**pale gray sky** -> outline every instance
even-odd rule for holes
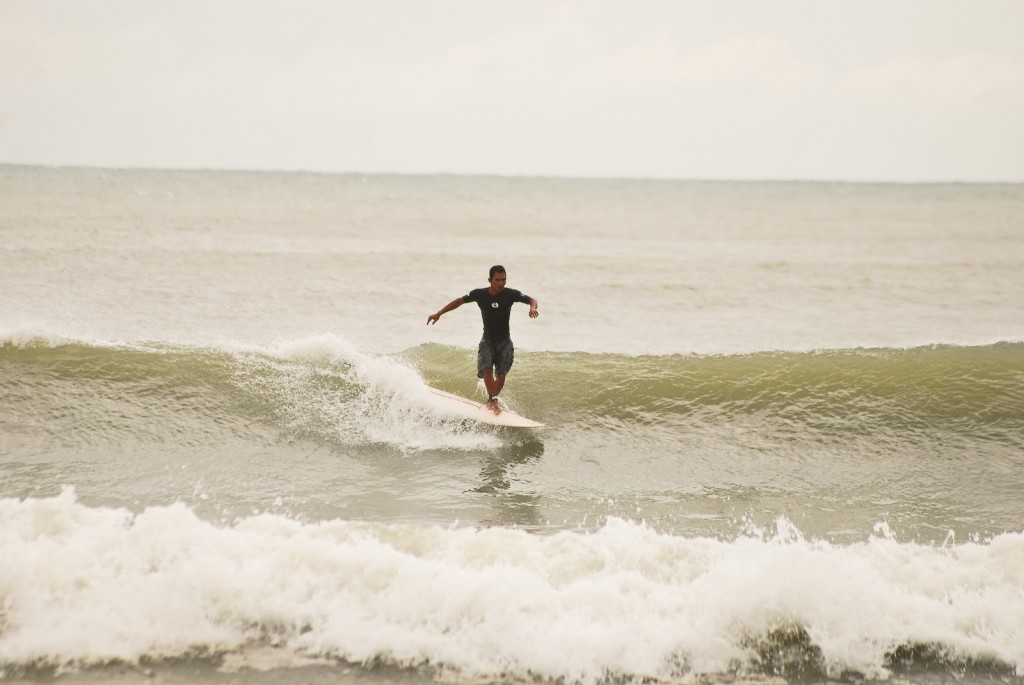
[[[335,171],[737,179],[996,180],[1024,181],[1024,0],[577,0],[361,0],[0,0],[0,163]]]

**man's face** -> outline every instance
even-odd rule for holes
[[[496,293],[502,291],[506,284],[507,276],[505,272],[496,272],[493,276],[488,279],[491,286],[491,290]]]

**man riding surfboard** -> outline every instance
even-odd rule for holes
[[[483,379],[488,395],[488,406],[495,412],[501,411],[498,403],[499,395],[504,385],[506,375],[512,366],[514,355],[514,346],[510,337],[509,323],[512,305],[518,302],[530,305],[529,316],[536,319],[539,315],[537,300],[515,289],[506,287],[507,275],[504,266],[496,265],[489,270],[489,287],[471,290],[468,294],[453,300],[437,312],[428,316],[427,325],[435,324],[442,315],[459,307],[464,303],[476,302],[480,308],[483,322],[483,334],[478,348],[477,369],[479,378]]]

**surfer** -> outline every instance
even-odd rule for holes
[[[537,300],[515,289],[506,288],[507,275],[504,266],[496,265],[489,268],[489,288],[472,289],[467,295],[455,299],[427,318],[427,325],[436,323],[442,315],[459,307],[464,303],[476,302],[480,308],[483,321],[483,335],[479,345],[477,362],[478,378],[483,379],[488,395],[488,406],[495,412],[500,411],[498,400],[507,374],[513,363],[514,347],[510,337],[509,324],[512,304],[519,302],[530,305],[529,316],[535,318],[539,317]]]

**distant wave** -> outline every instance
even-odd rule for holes
[[[790,522],[780,518],[772,535],[723,540],[669,536],[639,525],[613,519],[593,534],[566,531],[544,537],[512,529],[445,528],[346,521],[307,523],[266,513],[220,525],[202,520],[184,504],[152,507],[140,512],[86,506],[68,489],[55,498],[0,499],[0,668],[8,674],[39,668],[233,657],[242,663],[251,650],[274,649],[281,664],[304,665],[315,659],[442,670],[472,681],[481,677],[512,682],[685,682],[695,674],[765,674],[799,680],[883,678],[892,673],[930,671],[961,676],[967,671],[1004,681],[1024,674],[1024,594],[1024,534],[1012,533],[950,547],[895,542],[882,530],[865,542],[843,546],[806,540]]]
[[[5,375],[9,412],[59,441],[102,441],[122,432],[138,436],[157,432],[177,440],[202,440],[212,431],[232,431],[245,436],[257,425],[302,436],[344,443],[388,443],[404,448],[478,448],[496,444],[494,432],[445,414],[429,400],[426,384],[472,397],[477,391],[472,351],[429,344],[392,356],[365,354],[334,335],[263,346],[189,347],[159,343],[97,344],[39,338],[7,340],[0,347],[0,367]],[[621,425],[667,431],[699,430],[703,425],[753,420],[766,421],[777,440],[839,439],[867,435],[900,441],[934,433],[1024,448],[1024,342],[968,347],[942,345],[904,349],[825,350],[808,353],[773,352],[716,356],[633,356],[574,353],[519,353],[505,395],[515,408],[552,426],[605,427]],[[44,425],[32,417],[49,416]]]

